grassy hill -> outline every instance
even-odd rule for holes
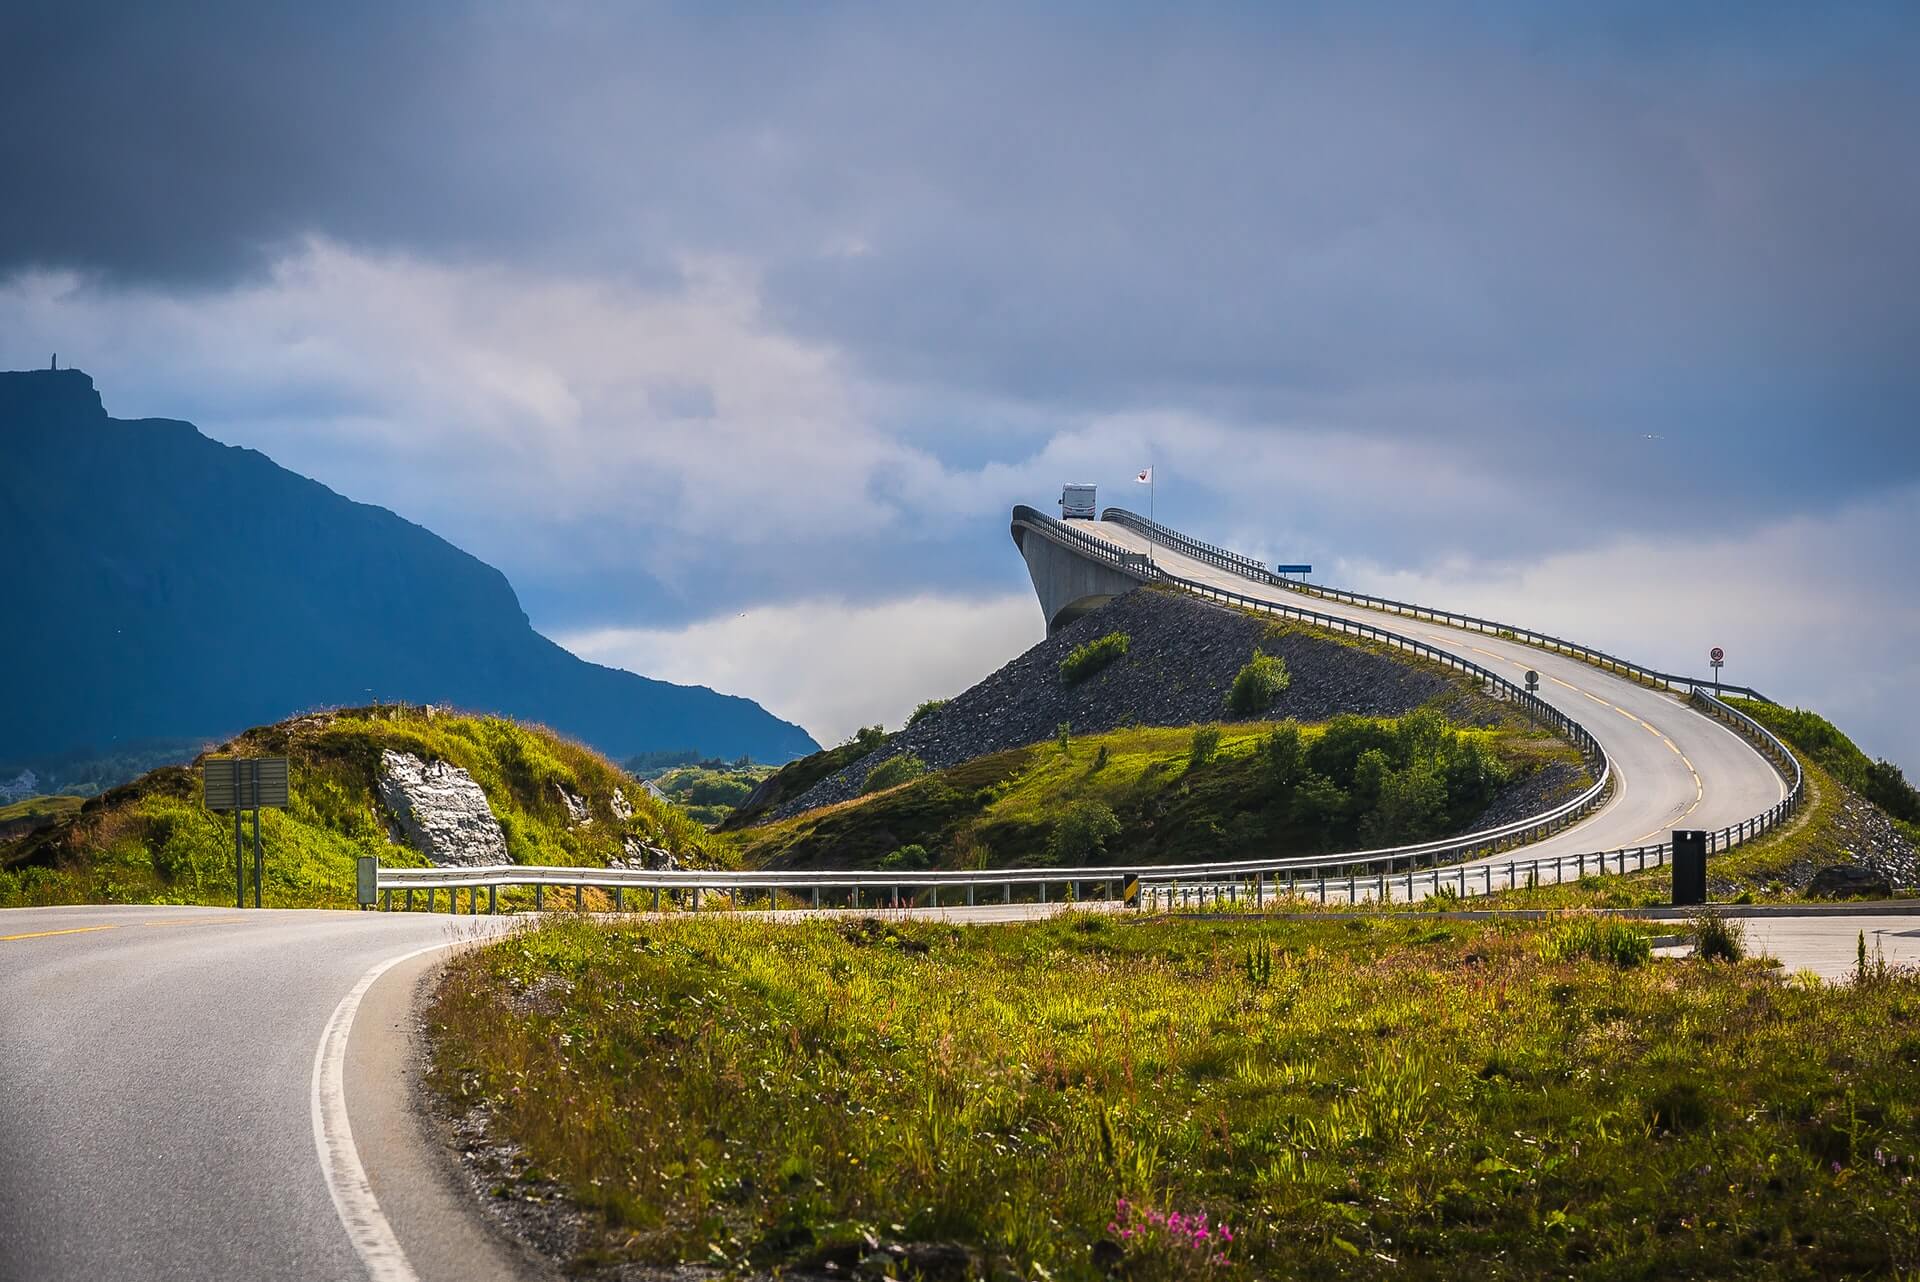
[[[1134,727],[998,752],[879,791],[737,834],[742,862],[753,866],[947,868],[1199,860],[1304,854],[1425,839],[1464,830],[1505,791],[1551,771],[1557,791],[1572,792],[1587,778],[1576,752],[1521,722],[1461,730],[1430,709],[1394,719],[1345,716],[1318,725],[1260,722],[1182,728]]]
[[[502,829],[511,859],[524,864],[603,866],[621,854],[627,836],[670,850],[686,864],[713,864],[729,851],[680,809],[657,800],[597,753],[548,730],[505,719],[415,708],[364,708],[304,717],[249,731],[218,749],[223,753],[287,755],[292,774],[291,807],[263,813],[268,906],[348,907],[352,905],[354,861],[365,853],[396,865],[422,865],[426,858],[394,840],[377,789],[381,752],[388,749],[460,766],[477,781]],[[53,825],[0,844],[0,906],[71,902],[228,903],[232,898],[232,820],[202,808],[197,773],[190,767],[167,767],[92,799]],[[585,800],[591,819],[575,823],[559,791],[562,787]],[[629,819],[616,816],[615,790],[633,810]]]

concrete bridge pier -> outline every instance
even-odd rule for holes
[[[1132,575],[1120,569],[1086,557],[1046,536],[1040,529],[1015,520],[1011,534],[1027,566],[1050,635],[1145,581],[1144,576]]]

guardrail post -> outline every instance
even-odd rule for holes
[[[930,901],[930,906],[934,908],[939,908],[939,886],[936,882],[929,887]]]
[[[490,883],[487,888],[488,900],[488,907],[487,911],[491,915],[497,914],[497,885]]]
[[[535,894],[535,908],[536,912],[543,911],[544,891],[544,884],[536,882],[534,886]]]
[[[1013,893],[1013,883],[1007,882],[1004,887],[1005,903],[1010,905],[1014,902]]]
[[[821,900],[820,895],[820,889],[817,885],[812,888],[811,897],[811,904],[814,909],[819,909]]]
[[[1043,878],[1038,884],[1038,902],[1043,905],[1048,902],[1046,881]]]
[[[1263,871],[1256,874],[1254,890],[1256,909],[1262,908],[1264,904],[1264,895],[1266,880],[1266,875]]]
[[[386,887],[383,893],[383,911],[392,911],[392,900],[393,896],[391,887]]]
[[[617,885],[614,889],[614,911],[619,912],[624,911],[624,887]]]

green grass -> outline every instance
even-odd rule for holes
[[[766,1270],[863,1256],[876,1244],[955,1242],[1000,1278],[1199,1277],[1809,1277],[1894,1275],[1920,1268],[1920,981],[1897,975],[1826,989],[1754,965],[1662,960],[1627,967],[1546,946],[1560,924],[1428,923],[1389,917],[1306,923],[1212,923],[1074,915],[1048,923],[972,928],[873,921],[554,923],[455,959],[432,1007],[433,1083],[457,1104],[482,1104],[525,1162],[496,1177],[496,1197],[541,1196],[553,1180],[586,1212],[580,1263],[692,1261]],[[1232,1225],[1222,1264],[1159,1231],[1121,1242],[1108,1224],[1140,1219],[1116,1202]]]
[[[514,863],[605,866],[630,834],[700,864],[724,861],[731,850],[679,809],[659,802],[590,749],[542,729],[499,718],[386,707],[315,716],[249,731],[222,751],[290,757],[291,805],[261,814],[268,905],[286,907],[351,907],[355,860],[365,854],[397,866],[425,864],[424,857],[391,842],[375,786],[382,752],[389,749],[466,768],[485,792]],[[223,903],[232,901],[233,820],[202,808],[197,774],[172,766],[102,795],[57,826],[0,845],[0,906],[77,902]],[[586,799],[593,822],[574,827],[558,792],[561,786]],[[616,818],[612,798],[617,787],[635,812],[628,820]]]
[[[1095,640],[1075,646],[1058,665],[1062,679],[1068,684],[1075,684],[1088,678],[1127,653],[1131,639],[1125,633],[1111,632]]]
[[[31,796],[0,808],[0,832],[18,826],[34,826],[76,813],[84,803],[85,797],[64,795]]]
[[[1169,862],[1317,852],[1440,835],[1469,823],[1503,783],[1549,762],[1579,762],[1568,747],[1529,732],[1508,728],[1454,731],[1429,714],[1397,719],[1344,718],[1319,726],[1298,727],[1300,761],[1285,777],[1271,755],[1275,723],[1231,723],[1209,728],[1207,751],[1196,757],[1194,728],[1139,727],[1073,738],[1065,751],[1053,742],[992,754],[876,795],[859,798],[737,834],[741,862],[752,867],[870,867],[883,856],[909,841],[928,848],[939,867],[1025,866],[1061,861],[1054,830],[1076,806],[1096,802],[1117,816],[1122,830],[1100,843],[1103,859],[1121,862]],[[1397,771],[1388,757],[1402,750],[1424,754],[1422,762],[1454,762],[1453,770]]]

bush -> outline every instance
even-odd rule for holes
[[[928,868],[931,863],[931,857],[925,848],[918,844],[908,844],[893,851],[882,858],[879,862],[879,868],[886,871],[901,870],[920,870]]]
[[[1080,801],[1068,807],[1057,822],[1048,842],[1048,852],[1054,863],[1083,864],[1104,854],[1107,842],[1121,832],[1120,822],[1111,808],[1099,801]]]
[[[1604,917],[1582,916],[1562,922],[1553,929],[1542,943],[1542,955],[1549,961],[1564,961],[1588,959],[1627,969],[1644,964],[1651,957],[1651,943],[1646,935],[1623,922]]]
[[[1115,632],[1075,647],[1059,665],[1061,676],[1070,685],[1084,680],[1127,653],[1131,639],[1126,633]]]
[[[1190,745],[1189,768],[1198,768],[1209,764],[1216,758],[1221,738],[1221,730],[1216,726],[1199,726],[1194,729]]]
[[[897,754],[882,761],[870,770],[862,786],[862,794],[872,793],[904,784],[926,773],[927,767],[922,759],[910,754]]]
[[[1300,778],[1304,768],[1305,752],[1299,725],[1291,719],[1277,727],[1267,742],[1269,770],[1275,786],[1280,789],[1291,788]]]
[[[1265,710],[1279,694],[1290,686],[1290,675],[1284,661],[1278,657],[1256,652],[1236,675],[1227,697],[1228,709],[1238,715],[1250,716]]]
[[[910,728],[945,707],[949,701],[945,699],[931,699],[919,704],[906,722],[906,726]]]
[[[1746,955],[1745,927],[1742,923],[1711,913],[1702,913],[1692,918],[1691,927],[1695,942],[1695,957],[1710,960],[1737,962]]]

